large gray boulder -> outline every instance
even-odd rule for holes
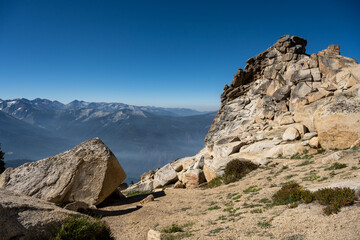
[[[51,239],[56,228],[60,226],[65,219],[72,215],[81,216],[81,214],[58,207],[54,204],[46,201],[23,195],[4,189],[0,189],[0,240],[17,239],[27,240],[40,239]]]
[[[179,179],[175,170],[172,166],[171,164],[167,164],[156,172],[154,176],[153,186],[156,188],[157,187],[159,187],[164,186],[168,184],[174,183]]]
[[[153,185],[153,181],[151,180],[147,180],[143,182],[139,182],[130,186],[126,189],[121,191],[122,194],[127,195],[131,194],[132,193],[139,192],[137,193],[149,192],[153,190],[154,189]]]
[[[84,202],[90,205],[96,205],[100,203],[113,192],[122,182],[127,177],[115,156],[99,138],[94,138],[78,145],[72,149],[52,157],[22,165],[17,168],[8,168],[0,176],[0,188],[5,188],[9,190],[38,198],[55,203],[66,203],[78,201]]]

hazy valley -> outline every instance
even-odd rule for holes
[[[127,182],[138,180],[141,173],[150,169],[159,167],[177,158],[195,154],[204,146],[204,138],[216,113],[205,113],[183,108],[166,108],[133,106],[120,103],[92,103],[80,101],[74,101],[66,105],[59,102],[42,99],[29,100],[25,99],[16,99],[14,100],[0,100],[0,141],[2,148],[6,153],[5,158],[8,167],[16,167],[29,160],[37,160],[57,154],[75,146],[79,143],[94,137],[100,137],[114,153],[128,174]]]

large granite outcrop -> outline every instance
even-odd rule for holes
[[[227,163],[233,159],[247,159],[256,164],[265,165],[278,156],[289,157],[311,151],[315,148],[334,149],[343,149],[354,146],[360,142],[360,66],[355,59],[340,55],[340,46],[332,45],[316,54],[306,55],[307,41],[301,37],[286,35],[281,37],[275,44],[263,52],[247,60],[247,64],[244,69],[238,69],[230,85],[225,85],[221,98],[221,106],[205,138],[205,146],[197,155],[177,160],[172,163],[178,176],[178,186],[183,185],[188,181],[186,173],[193,169],[194,164],[202,159],[201,167],[197,172],[198,176],[203,172],[207,182],[223,174]]]
[[[20,194],[4,189],[0,189],[0,240],[17,239],[27,240],[40,239],[51,239],[54,235],[56,229],[62,224],[64,220],[70,216],[82,216],[81,214],[58,207],[53,203]]]
[[[96,205],[100,203],[113,192],[114,192],[126,177],[126,175],[115,156],[99,138],[94,138],[78,145],[72,149],[59,154],[55,156],[34,162],[27,163],[16,168],[8,168],[4,173],[0,175],[0,188],[5,188],[9,190],[55,203],[66,203],[79,201],[87,203],[89,205]]]
[[[322,51],[317,54],[307,55],[305,51],[307,41],[301,37],[285,35],[278,40],[273,46],[263,52],[248,60],[244,70],[239,69],[230,85],[225,85],[221,98],[221,106],[205,139],[206,145],[212,152],[217,141],[229,135],[238,136],[242,142],[246,133],[254,129],[261,131],[268,126],[274,127],[279,125],[280,121],[297,122],[304,124],[309,131],[316,131],[313,117],[315,111],[325,105],[326,101],[318,102],[326,98],[330,98],[334,95],[343,94],[351,88],[359,85],[360,79],[357,75],[359,66],[354,58],[340,56],[340,46],[331,44],[328,49]]]

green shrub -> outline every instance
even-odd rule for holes
[[[222,208],[217,205],[216,205],[212,207],[207,208],[209,209],[207,210],[215,210],[220,209]]]
[[[346,164],[342,164],[337,162],[336,161],[333,165],[328,168],[324,169],[327,170],[335,170],[345,168],[348,166]]]
[[[227,165],[224,172],[225,173],[223,178],[225,183],[227,184],[233,182],[234,182],[240,179],[250,172],[258,168],[258,165],[255,164],[250,161],[242,161],[237,159],[233,159],[235,160],[230,161]]]
[[[163,229],[162,232],[167,233],[173,233],[180,232],[184,232],[183,228],[180,226],[176,224],[172,224],[172,226],[168,227]]]
[[[274,205],[284,205],[288,204],[292,207],[296,207],[301,200],[305,203],[311,203],[316,199],[320,205],[325,205],[324,214],[328,215],[339,212],[341,207],[353,204],[356,198],[353,190],[349,188],[327,188],[321,189],[313,193],[308,190],[303,190],[299,184],[295,183],[290,183],[285,185],[277,192],[272,197]]]
[[[112,240],[114,239],[108,226],[103,222],[99,219],[92,219],[85,217],[78,217],[72,216],[65,220],[65,221],[62,225],[57,231],[56,235],[54,239],[59,240],[87,240],[89,239],[94,240]]]
[[[281,189],[272,196],[274,206],[275,205],[284,205],[288,204],[293,203],[302,199],[302,187],[298,184],[293,182],[291,183],[285,184]]]
[[[311,203],[315,198],[312,192],[308,190],[302,190],[301,193],[301,199],[306,203]]]
[[[263,228],[267,228],[271,227],[271,224],[268,222],[264,221],[260,221],[256,224],[260,227]]]
[[[316,199],[321,205],[325,205],[326,207],[324,210],[325,214],[328,215],[339,212],[341,207],[354,204],[355,198],[355,191],[349,188],[325,188],[319,190],[314,193],[314,195]]]
[[[325,151],[326,150],[321,148],[317,150],[317,153],[320,154],[324,153]]]
[[[244,192],[245,194],[258,192],[262,189],[261,188],[257,188],[258,186],[256,185],[254,185],[247,188],[248,189],[243,190],[243,194]]]
[[[315,161],[311,161],[307,160],[297,165],[297,167],[305,166],[311,164],[315,163],[313,162]]]
[[[221,185],[222,185],[223,181],[221,177],[216,177],[216,178],[205,184],[204,187],[208,188],[212,188],[217,187]]]

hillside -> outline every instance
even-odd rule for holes
[[[167,188],[162,192],[154,192],[155,201],[142,205],[138,203],[149,194],[130,197],[123,201],[100,209],[104,216],[104,220],[109,224],[117,239],[145,239],[150,228],[161,231],[175,224],[182,226],[188,237],[179,237],[174,239],[224,239],[228,240],[233,239],[273,239],[290,240],[323,239],[336,240],[340,239],[357,240],[360,233],[358,225],[360,218],[360,207],[359,202],[352,206],[342,208],[338,214],[327,216],[323,213],[324,206],[314,202],[309,204],[303,203],[291,208],[287,205],[272,206],[272,195],[279,191],[283,184],[290,181],[295,181],[308,189],[328,186],[334,183],[343,183],[355,186],[360,190],[360,150],[348,150],[311,155],[311,159],[287,159],[281,158],[273,159],[270,165],[255,170],[239,181],[214,188],[178,189]],[[347,164],[345,168],[334,170],[325,170],[336,162]],[[335,160],[334,155],[342,156],[341,160]],[[174,233],[170,235],[176,236],[178,234]]]
[[[157,237],[147,239],[159,239],[159,234],[172,239],[358,239],[360,229],[353,223],[359,221],[359,211],[360,184],[359,180],[360,114],[360,66],[355,59],[340,55],[340,47],[332,44],[325,50],[310,55],[306,53],[307,41],[301,37],[286,35],[281,37],[275,44],[247,61],[245,69],[238,69],[230,85],[225,85],[221,98],[221,106],[205,138],[205,147],[195,155],[176,160],[154,171],[150,171],[141,175],[141,181],[122,191],[126,195],[153,192],[156,201],[147,203],[142,207],[136,207],[137,202],[147,195],[127,198],[121,205],[105,207],[104,211],[125,212],[121,217],[110,216],[104,217],[116,232],[118,239],[126,239],[121,236],[126,229],[127,238],[140,239],[144,238],[150,229],[157,229],[148,233]],[[343,203],[346,207],[336,214],[332,212],[327,216],[319,202],[327,202],[341,198],[340,191],[348,191],[351,196]],[[294,193],[279,207],[272,196],[284,187],[292,189],[293,183],[298,183],[306,193]],[[326,188],[335,193],[317,193],[317,189]],[[169,235],[163,230],[177,232]],[[327,211],[336,211],[333,205]],[[240,166],[248,165],[249,169],[234,166]],[[320,201],[320,194],[327,199]],[[175,223],[181,225],[171,227]],[[160,189],[166,190],[159,194]]]

